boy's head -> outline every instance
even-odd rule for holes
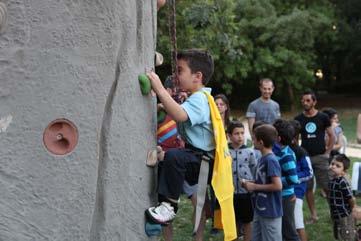
[[[233,121],[228,125],[227,130],[227,132],[230,140],[233,145],[240,146],[244,144],[244,135],[245,131],[244,126],[241,122],[237,121]]]
[[[293,127],[290,122],[282,119],[277,119],[273,124],[273,125],[276,129],[278,133],[278,141],[282,146],[291,145],[292,143],[292,141],[295,135],[295,131]]]
[[[259,126],[254,129],[254,145],[256,149],[271,148],[276,140],[277,140],[278,135],[277,131],[272,125],[268,124],[264,124]]]
[[[298,145],[299,135],[301,131],[302,128],[300,122],[296,120],[293,120],[289,121],[292,126],[293,126],[294,130],[294,134],[292,142],[292,145]]]
[[[344,176],[350,166],[350,159],[344,154],[340,154],[334,156],[332,161],[331,161],[329,169],[332,171],[335,176]]]
[[[211,78],[214,70],[214,63],[211,55],[207,51],[194,49],[186,50],[177,53],[178,67],[178,76],[180,87],[184,90],[194,91],[199,86],[203,86],[207,84]]]

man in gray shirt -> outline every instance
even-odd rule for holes
[[[271,99],[272,94],[274,90],[274,85],[272,80],[268,78],[260,79],[259,85],[261,96],[255,100],[250,103],[247,110],[246,116],[248,120],[249,132],[252,133],[252,128],[255,121],[263,121],[267,123],[272,124],[277,119],[281,117],[280,111],[279,104]]]

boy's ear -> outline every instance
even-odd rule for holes
[[[196,81],[202,83],[203,76],[202,72],[198,71],[195,73],[195,75]]]

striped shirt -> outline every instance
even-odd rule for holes
[[[274,144],[273,149],[273,151],[276,156],[281,167],[281,178],[283,187],[282,190],[282,197],[287,197],[293,195],[294,195],[294,185],[298,184],[299,182],[297,173],[296,162],[296,158],[294,153],[290,147],[288,146],[284,146],[283,148],[279,145],[278,144]]]

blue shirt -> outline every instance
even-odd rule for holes
[[[288,146],[283,147],[283,148],[279,145],[278,144],[274,144],[273,149],[273,151],[276,156],[279,163],[281,167],[281,178],[283,187],[282,190],[282,197],[287,197],[293,195],[294,195],[294,185],[300,184],[299,183],[296,166],[296,158],[294,153],[290,147]]]
[[[273,218],[281,217],[283,215],[282,202],[281,191],[268,192],[260,191],[255,191],[254,194],[254,201],[255,211],[259,216]],[[281,177],[281,168],[277,160],[276,156],[272,153],[262,156],[257,165],[255,181],[256,184],[268,184],[272,183],[271,177]]]
[[[208,102],[207,97],[202,91],[212,92],[210,88],[202,88],[202,90],[194,93],[186,99],[186,100],[181,106],[186,112],[188,116],[188,120],[184,122],[178,123],[178,130],[185,142],[195,147],[205,151],[210,151],[215,149],[215,145],[213,128],[210,115],[210,110]]]

